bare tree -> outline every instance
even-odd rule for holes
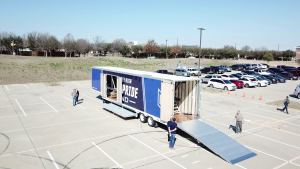
[[[52,51],[55,50],[56,50],[61,47],[61,43],[59,42],[55,36],[51,35],[48,40],[47,43],[47,48],[50,52],[50,56],[52,56]]]
[[[82,39],[78,39],[76,44],[76,48],[78,52],[78,53],[86,55],[85,54],[88,52],[89,46],[88,40]]]
[[[36,40],[37,44],[39,50],[43,50],[45,53],[47,58],[47,51],[49,47],[48,48],[49,43],[48,45],[48,41],[50,37],[51,36],[47,33],[38,33],[37,36]]]
[[[268,51],[267,47],[261,46],[263,47],[255,48],[255,51]]]
[[[117,39],[113,41],[111,50],[112,50],[113,53],[116,52],[118,53],[121,52],[122,49],[124,44],[126,43],[126,41],[122,39]]]
[[[70,52],[70,56],[71,58],[71,54],[74,50],[76,46],[76,42],[72,34],[68,33],[64,38],[62,42],[62,44],[64,48],[65,52],[65,57],[66,57],[68,52]]]
[[[94,39],[93,50],[96,51],[101,54],[104,50],[105,46],[105,42],[100,36],[96,36]]]
[[[246,45],[242,47],[241,50],[246,51],[251,51],[252,50],[250,46]]]

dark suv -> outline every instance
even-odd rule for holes
[[[276,73],[286,72],[282,69],[280,68],[270,68],[267,70],[270,70]]]
[[[212,68],[210,67],[206,67],[200,70],[202,74],[203,73],[209,74],[214,73]]]
[[[247,68],[247,66],[242,64],[235,64],[237,65],[233,65],[231,66],[232,70],[237,70],[241,71],[242,70],[246,70]]]
[[[211,68],[212,68],[214,73],[220,73],[222,74],[226,71],[224,69],[218,66],[211,66]]]

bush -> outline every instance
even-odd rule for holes
[[[273,61],[274,60],[273,55],[271,53],[267,53],[263,56],[263,60],[268,61],[266,62]]]

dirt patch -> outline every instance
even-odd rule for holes
[[[281,109],[284,107],[283,100],[281,100],[277,101],[269,102],[266,104],[275,106]],[[300,110],[300,106],[299,102],[294,101],[290,101],[292,102],[288,105],[288,108],[297,109],[295,110]]]

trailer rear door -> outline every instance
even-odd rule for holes
[[[173,84],[169,82],[163,82],[162,80],[161,89],[161,120],[168,121],[172,115],[174,109],[173,105],[174,99]]]

